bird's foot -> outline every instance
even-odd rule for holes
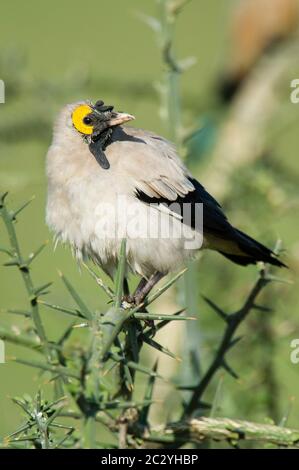
[[[134,296],[129,294],[130,295],[125,295],[122,297],[121,306],[124,309],[128,309],[136,306],[135,300]]]
[[[140,312],[145,313],[147,313],[147,310],[143,303],[145,299],[144,297],[141,298],[140,296],[132,295],[126,295],[122,297],[121,307],[126,309],[134,307],[140,306]],[[152,321],[146,320],[145,322],[148,326],[152,326]]]
[[[151,276],[149,280],[142,278],[133,295],[128,293],[128,286],[126,285],[125,295],[123,296],[121,305],[123,309],[127,309],[136,307],[140,306],[140,312],[147,312],[146,308],[144,304],[145,300],[152,289],[155,285],[164,275],[158,271]]]
[[[126,309],[134,307],[137,307],[138,305],[142,306],[141,305],[145,299],[145,296],[135,295],[128,294],[130,295],[124,295],[122,298],[121,306]]]

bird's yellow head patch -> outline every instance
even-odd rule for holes
[[[91,117],[89,116],[92,112],[93,111],[91,107],[85,104],[81,105],[80,105],[76,108],[75,109],[72,114],[72,121],[75,128],[82,134],[87,135],[91,135],[93,132],[93,121]]]

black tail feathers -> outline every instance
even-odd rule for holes
[[[233,262],[243,266],[246,266],[250,264],[255,264],[261,261],[275,266],[282,267],[287,267],[287,265],[280,261],[275,253],[271,250],[265,246],[239,230],[235,228],[236,234],[236,244],[243,253],[241,254],[236,254],[226,253],[222,251],[218,251]]]

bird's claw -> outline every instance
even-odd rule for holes
[[[136,304],[134,296],[130,295],[126,295],[122,297],[121,306],[121,308],[125,309],[129,309],[136,306]]]

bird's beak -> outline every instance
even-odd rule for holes
[[[113,113],[113,116],[108,123],[109,127],[120,125],[135,119],[135,117],[129,114],[125,113]]]

